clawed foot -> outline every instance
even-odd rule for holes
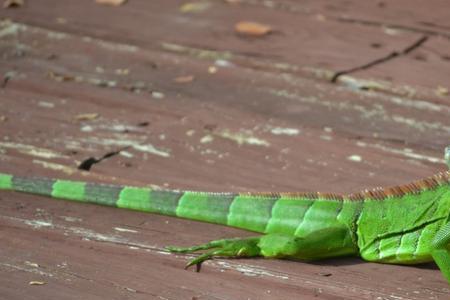
[[[254,238],[232,239],[215,240],[205,244],[191,247],[166,247],[166,250],[175,253],[193,253],[200,250],[204,250],[215,249],[204,253],[188,262],[184,268],[187,269],[196,264],[196,271],[199,272],[201,268],[202,263],[207,260],[212,259],[215,257],[251,257],[260,255],[260,250],[258,246],[259,238],[255,236]]]

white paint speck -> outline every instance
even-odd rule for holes
[[[83,220],[81,218],[66,216],[61,216],[62,219],[68,222],[82,222]]]
[[[55,106],[55,104],[51,102],[43,101],[39,101],[38,104],[38,106],[46,108],[54,108]]]
[[[238,132],[231,132],[230,130],[226,129],[222,131],[214,134],[220,137],[234,141],[239,145],[247,144],[251,145],[262,146],[266,146],[266,147],[270,145],[270,143],[265,140],[256,137],[252,135],[252,132],[248,130],[242,130]]]
[[[121,232],[137,233],[138,233],[138,231],[124,228],[118,227],[114,227],[114,230]]]
[[[170,157],[170,153],[166,150],[158,149],[151,144],[141,144],[139,141],[120,139],[101,139],[94,137],[90,137],[92,138],[86,139],[86,142],[96,144],[107,146],[117,146],[130,147],[138,151],[149,153],[160,156],[165,157]]]
[[[40,267],[39,264],[33,262],[27,261],[25,261],[24,264],[28,266],[35,267],[33,268],[38,268]]]
[[[129,158],[131,158],[135,156],[131,153],[127,151],[122,150],[119,154],[122,156]]]
[[[193,136],[195,134],[195,130],[191,129],[192,130],[188,130],[186,133],[187,136]]]
[[[362,157],[358,155],[350,155],[352,156],[348,156],[347,159],[351,161],[357,162],[361,162],[362,161]]]
[[[200,143],[204,144],[209,143],[211,143],[214,139],[215,138],[211,135],[207,135],[205,136],[200,139]]]
[[[283,135],[294,136],[299,134],[300,132],[300,130],[296,128],[289,128],[275,127],[270,130],[272,134],[277,135]]]
[[[89,125],[85,125],[83,126],[79,129],[83,132],[91,132],[95,129],[91,126]]]
[[[222,59],[219,59],[215,60],[214,64],[217,66],[222,67],[230,67],[234,65],[230,62],[230,61]]]
[[[165,96],[162,92],[152,91],[151,94],[153,98],[158,99],[163,99]]]
[[[26,224],[30,226],[31,226],[36,229],[44,227],[53,227],[53,224],[51,222],[42,220],[26,220],[25,223]]]

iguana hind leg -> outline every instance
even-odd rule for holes
[[[448,223],[438,231],[432,242],[432,247],[431,254],[434,260],[438,266],[442,273],[450,284],[450,251],[448,247],[450,243],[450,223]]]
[[[251,237],[249,238],[226,239],[216,240],[203,244],[191,247],[179,248],[181,247],[167,247],[165,248],[171,252],[180,253],[192,253],[201,250],[215,249],[204,253],[189,262],[185,267],[186,269],[195,264],[197,272],[199,272],[203,262],[214,257],[251,257],[260,256],[260,250],[257,244],[261,238],[257,237]]]
[[[212,250],[204,253],[189,262],[185,268],[196,265],[199,272],[202,263],[207,260],[216,257],[253,257],[260,256],[268,258],[284,258],[308,260],[345,255],[354,254],[356,249],[352,242],[351,238],[347,229],[343,227],[333,227],[315,231],[303,237],[298,237],[290,235],[274,233],[255,237],[217,240],[204,244],[187,248],[167,247],[168,251],[179,253],[191,253],[202,250]]]

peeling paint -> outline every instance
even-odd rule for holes
[[[30,220],[13,217],[5,216],[0,216],[0,218],[8,219],[14,221],[23,223],[36,229],[45,228],[54,228],[68,232],[74,234],[83,238],[87,240],[92,240],[105,242],[109,242],[123,245],[132,246],[138,247],[143,249],[156,250],[161,251],[157,246],[138,243],[131,242],[121,236],[104,234],[96,232],[92,230],[80,227],[68,227],[61,225],[54,224],[50,221],[42,220]]]
[[[68,34],[62,32],[48,31],[47,33],[47,37],[50,39],[62,40],[68,38]]]
[[[151,144],[144,144],[134,140],[116,139],[101,139],[96,137],[92,137],[85,140],[85,142],[90,143],[107,146],[117,146],[130,147],[138,151],[144,152],[163,157],[170,157],[170,153],[166,150],[159,149]]]
[[[6,20],[0,22],[0,38],[3,38],[10,35],[17,35],[17,34],[22,28],[24,26],[16,23],[14,23],[8,20]]]
[[[149,153],[160,156],[165,157],[170,157],[170,153],[156,148],[152,145],[150,144],[146,144],[144,145],[141,144],[137,145],[131,145],[133,149],[140,151]]]
[[[190,55],[199,59],[214,60],[225,60],[227,61],[233,59],[233,53],[226,51],[216,51],[198,48],[195,48],[181,45],[172,43],[166,43],[164,42],[160,44],[163,50]]]
[[[33,268],[38,268],[40,267],[39,264],[33,262],[27,261],[25,261],[24,264],[28,266],[35,267]]]
[[[448,112],[450,111],[447,107],[446,107],[429,102],[421,100],[412,100],[404,98],[396,97],[389,97],[388,99],[393,103],[402,106],[406,107],[410,107],[422,110],[426,110],[436,112],[440,112],[444,110]]]
[[[262,146],[266,146],[266,147],[270,145],[270,143],[262,139],[256,137],[252,135],[253,134],[249,131],[231,132],[230,130],[226,129],[213,134],[217,136],[234,141],[239,145],[247,144],[251,145]]]
[[[55,104],[51,102],[43,101],[39,101],[38,104],[38,106],[45,108],[54,108],[55,106]]]
[[[200,140],[200,143],[204,144],[209,143],[211,143],[214,139],[214,137],[213,136],[208,134],[208,135],[203,136]]]
[[[53,226],[52,222],[51,221],[39,220],[25,220],[24,223],[36,229],[42,228],[44,227],[48,227],[52,228]]]
[[[60,218],[68,222],[81,222],[84,220],[82,219],[77,217],[65,216],[60,216]]]
[[[81,132],[92,132],[96,130],[104,130],[121,133],[133,131],[134,132],[143,132],[143,130],[137,126],[124,124],[113,124],[109,123],[111,124],[94,124],[96,125],[90,124],[85,124],[80,127]]]
[[[73,173],[77,172],[77,169],[72,167],[70,167],[60,164],[48,162],[40,160],[35,159],[32,161],[35,165],[36,164],[40,165],[45,168],[54,170],[61,171],[69,175],[73,174]]]
[[[93,132],[94,130],[93,126],[89,125],[83,125],[82,127],[81,125],[80,131],[85,132]]]
[[[135,156],[131,153],[127,151],[123,150],[121,151],[120,151],[119,155],[129,158],[131,158]]]
[[[434,122],[432,123],[404,117],[404,116],[397,115],[393,115],[392,120],[398,123],[404,124],[410,127],[417,129],[421,131],[430,130],[443,130],[447,132],[450,132],[450,126],[447,126],[439,122]]]
[[[48,149],[36,147],[32,145],[8,142],[0,142],[0,150],[2,147],[5,148],[14,149],[23,154],[25,154],[37,157],[49,159],[54,158],[63,158],[67,159],[68,157],[62,154],[53,151]]]
[[[355,144],[360,147],[369,147],[379,149],[385,152],[387,152],[401,155],[406,157],[411,158],[418,160],[427,161],[433,163],[445,163],[445,160],[442,158],[420,154],[414,152],[410,149],[397,149],[389,147],[379,144],[371,144],[360,141],[359,141]]]
[[[264,88],[263,87],[262,91],[268,92],[276,96],[299,101],[299,102],[320,105],[326,107],[330,107],[334,108],[338,110],[352,110],[361,112],[362,115],[366,117],[378,116],[381,118],[385,118],[384,111],[381,106],[375,107],[375,109],[369,109],[363,106],[348,102],[349,101],[336,101],[320,100],[316,97],[312,96],[302,96],[295,93],[287,90],[280,90]]]
[[[195,134],[195,130],[193,129],[189,129],[191,130],[186,131],[186,135],[190,137],[194,135]]]
[[[294,136],[299,134],[300,132],[300,130],[296,128],[289,128],[275,127],[270,129],[270,132],[275,135],[283,135]]]
[[[114,51],[123,52],[133,53],[138,51],[139,47],[132,45],[120,43],[115,43],[109,42],[91,37],[87,36],[86,36],[82,38],[83,41],[87,43],[93,43],[105,49]]]
[[[114,227],[114,230],[121,232],[137,233],[140,231],[138,231],[129,229],[118,227]]]
[[[450,126],[447,126],[439,122],[434,122],[432,123],[418,120],[398,115],[389,115],[382,106],[378,104],[374,104],[372,108],[369,108],[345,101],[334,101],[320,100],[316,97],[310,97],[301,96],[293,92],[285,90],[278,90],[265,88],[261,90],[271,93],[276,96],[299,101],[299,102],[313,104],[334,108],[338,110],[347,110],[360,112],[362,118],[377,118],[380,120],[386,120],[405,125],[409,127],[424,131],[429,129],[434,130],[442,130],[450,133]]]
[[[381,82],[356,78],[349,76],[342,76],[339,78],[339,82],[341,82],[347,86],[351,89],[356,90],[380,90],[387,89],[387,86],[383,85]]]
[[[275,274],[277,273],[270,272],[259,267],[249,265],[235,264],[231,264],[227,262],[223,261],[217,261],[216,263],[223,268],[236,270],[249,277],[262,276],[274,277],[280,279],[286,280],[290,278],[289,277],[285,275]]]
[[[120,243],[124,243],[125,240],[119,236],[103,234],[95,232],[89,229],[78,227],[70,227],[65,229],[88,240],[107,241],[107,242]]]
[[[47,272],[45,272],[37,268],[33,267],[29,268],[17,265],[15,265],[7,263],[0,262],[0,266],[7,267],[12,269],[26,272],[36,274],[42,276],[50,277],[54,277],[55,275],[51,273]]]

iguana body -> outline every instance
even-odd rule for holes
[[[202,262],[215,256],[250,257],[259,256],[308,260],[347,255],[358,255],[367,261],[402,264],[415,264],[434,260],[450,283],[450,256],[449,252],[450,230],[450,171],[432,177],[397,187],[367,191],[345,196],[317,193],[215,193],[163,190],[139,187],[130,187],[43,178],[20,177],[0,173],[0,189],[11,190],[48,196],[55,198],[112,206],[225,225],[244,229],[265,234],[259,237],[219,240],[191,248],[168,248],[175,252],[189,252],[212,249],[189,262],[187,267],[196,264],[198,268]]]

